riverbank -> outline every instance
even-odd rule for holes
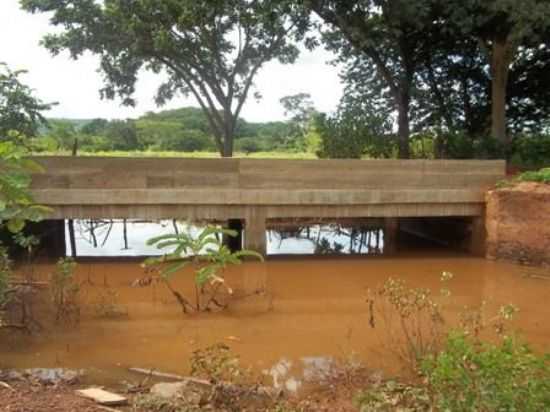
[[[487,256],[491,259],[506,260],[536,266],[550,266],[550,184],[524,181],[508,184],[488,192],[487,197]]]

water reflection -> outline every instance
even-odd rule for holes
[[[340,224],[317,224],[293,229],[271,230],[267,231],[267,250],[269,255],[286,254],[326,255],[331,254],[381,254],[383,250],[383,232],[382,228],[360,226],[356,227],[345,226]]]
[[[147,240],[155,236],[186,231],[194,235],[198,235],[204,226],[173,220],[162,220],[157,222],[140,220],[106,220],[88,219],[74,221],[74,233],[76,252],[76,256],[87,257],[116,257],[149,256],[161,255],[165,252],[147,244]],[[286,255],[290,254],[307,255],[362,254],[382,254],[384,247],[383,229],[375,226],[331,224],[315,224],[309,225],[279,228],[271,228],[266,233],[268,255]],[[68,256],[72,255],[71,242],[66,241],[66,252]],[[65,229],[67,240],[71,237],[69,225],[66,221]]]

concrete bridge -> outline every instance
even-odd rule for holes
[[[505,176],[505,161],[449,160],[279,160],[230,158],[220,159],[83,157],[34,157],[46,171],[33,177],[32,191],[36,201],[54,209],[51,219],[121,218],[159,219],[172,218],[195,220],[225,221],[235,219],[244,223],[244,246],[265,253],[266,241],[266,226],[274,219],[291,219],[314,218],[327,220],[353,218],[385,218],[388,238],[399,218],[426,217],[461,217],[472,218],[472,245],[479,243],[482,236],[486,189]]]

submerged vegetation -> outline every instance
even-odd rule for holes
[[[75,278],[75,272],[76,264],[71,258],[59,259],[54,271],[51,275],[49,281],[49,287],[51,295],[51,300],[54,307],[56,322],[70,324],[78,323],[80,316],[80,309],[79,298],[80,286]]]
[[[197,236],[187,232],[162,235],[148,240],[148,245],[153,245],[162,250],[168,249],[168,253],[159,258],[149,258],[144,263],[145,268],[155,275],[149,275],[144,279],[136,281],[136,285],[148,285],[154,282],[162,282],[176,298],[184,313],[191,311],[207,311],[224,308],[227,304],[219,300],[222,292],[232,296],[233,291],[226,283],[222,273],[230,265],[240,264],[245,257],[251,257],[263,260],[262,256],[254,251],[246,250],[232,252],[224,242],[223,237],[234,237],[238,234],[231,230],[208,226]],[[172,287],[170,280],[174,274],[189,266],[194,274],[195,294],[195,304]]]

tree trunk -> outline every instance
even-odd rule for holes
[[[507,144],[507,124],[506,111],[507,87],[509,72],[509,66],[510,62],[509,49],[510,45],[505,41],[503,42],[495,41],[492,47],[491,65],[492,81],[491,88],[492,98],[492,115],[491,136],[503,144]]]
[[[223,149],[222,154],[221,152],[222,157],[232,157],[233,155],[233,138],[232,134],[231,136],[226,135],[224,136],[223,145]]]
[[[402,93],[399,93],[397,98],[398,120],[398,146],[399,150],[398,157],[401,159],[407,159],[410,157],[409,140],[410,135],[409,112],[409,108],[410,98]]]

